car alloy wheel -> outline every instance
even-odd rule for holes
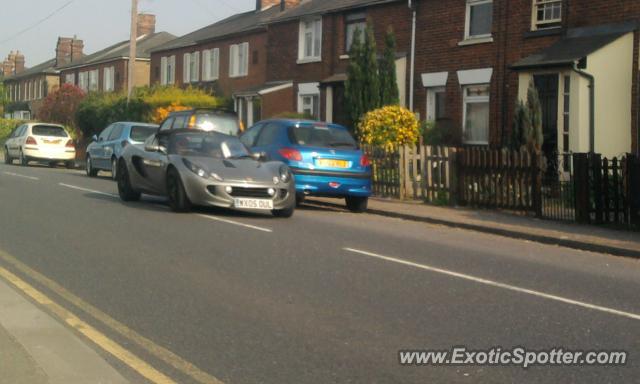
[[[95,177],[97,175],[98,171],[94,169],[92,165],[92,161],[90,156],[88,156],[86,162],[86,172],[87,176],[91,177]]]
[[[167,191],[169,199],[169,203],[171,208],[174,212],[184,213],[189,211],[191,207],[191,203],[188,198],[185,191],[184,186],[178,173],[173,167],[168,171],[167,178]]]

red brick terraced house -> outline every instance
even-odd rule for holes
[[[349,59],[348,50],[356,29],[363,31],[368,22],[372,24],[379,52],[383,51],[385,34],[390,27],[396,35],[397,45],[396,65],[401,105],[408,105],[409,67],[408,65],[411,39],[411,11],[406,1],[374,0],[309,0],[271,20],[268,29],[268,48],[267,72],[268,80],[274,82],[289,81],[293,83],[293,97],[280,99],[279,109],[283,111],[293,111],[310,115],[318,119],[349,125],[350,120],[344,107],[344,86]]]
[[[126,90],[128,82],[128,68],[130,49],[130,41],[126,40],[115,44],[92,54],[73,60],[60,68],[60,82],[77,85],[86,92],[116,92]],[[165,32],[155,32],[155,15],[139,14],[138,19],[135,72],[135,86],[148,86],[151,73],[150,51],[154,48],[174,39],[175,35]]]
[[[267,82],[267,24],[271,19],[297,4],[297,0],[257,0],[256,9],[235,15],[178,38],[154,49],[151,55],[151,84],[172,85],[182,87],[195,86],[208,90],[218,96],[235,97],[235,106],[245,125],[251,125],[255,122],[278,111],[277,105],[282,98],[290,98],[292,83],[288,81],[282,82]]]
[[[638,150],[639,94],[640,1],[634,0],[589,0],[421,0],[414,3],[417,16],[416,57],[415,108],[423,118],[436,121],[450,129],[458,144],[500,146],[508,144],[516,100],[525,98],[529,84],[533,83],[539,91],[543,108],[544,148],[546,158],[563,160],[568,153],[594,151],[611,157]]]

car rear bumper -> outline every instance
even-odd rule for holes
[[[358,173],[348,172],[329,172],[292,169],[295,176],[296,188],[296,193],[300,194],[321,196],[340,197],[346,196],[369,197],[371,194],[371,174],[367,172]]]
[[[51,161],[64,161],[75,160],[76,156],[76,151],[74,150],[62,148],[32,148],[26,147],[23,151],[24,156],[30,159],[36,160]]]

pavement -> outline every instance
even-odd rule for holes
[[[353,214],[341,209],[306,204],[290,219],[279,219],[263,214],[200,208],[189,214],[172,214],[164,200],[146,196],[138,203],[121,203],[116,186],[108,177],[87,178],[82,171],[1,165],[0,170],[0,266],[35,288],[61,308],[53,312],[43,308],[121,376],[133,383],[491,383],[633,383],[640,374],[640,343],[639,260],[595,252],[590,252],[476,231],[371,214]],[[559,346],[573,350],[621,350],[630,352],[629,363],[622,367],[542,366],[525,369],[514,366],[400,366],[397,351],[421,349],[447,350],[460,344],[472,349],[523,346],[537,351]],[[6,327],[18,345],[26,345]],[[18,351],[15,359],[30,360]]]
[[[600,226],[594,226],[543,220],[527,216],[493,210],[485,210],[460,207],[453,208],[428,205],[415,201],[403,201],[387,199],[371,198],[369,202],[369,213],[379,215],[466,229],[548,244],[564,246],[570,248],[630,257],[640,258],[640,234],[636,231],[631,231],[612,229]],[[309,203],[338,208],[344,208],[343,201],[334,199],[316,197],[308,199]]]

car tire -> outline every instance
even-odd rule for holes
[[[13,163],[13,159],[10,157],[9,153],[8,148],[5,147],[4,150],[4,160],[5,164],[9,165]]]
[[[117,182],[118,192],[121,200],[127,202],[136,201],[140,200],[141,193],[133,189],[128,172],[125,161],[121,160],[118,166],[118,177]]]
[[[111,161],[111,166],[112,180],[116,181],[117,179],[117,163],[118,165],[117,160],[114,156]]]
[[[292,206],[287,208],[279,210],[272,210],[273,217],[274,216],[280,218],[289,218],[293,216],[295,210],[295,206]]]
[[[349,196],[344,200],[346,200],[346,204],[348,209],[352,212],[357,213],[362,213],[366,211],[367,210],[368,202],[368,198],[366,197],[361,197]]]
[[[179,213],[185,213],[190,211],[191,207],[191,203],[189,200],[179,174],[175,168],[170,168],[167,173],[167,192],[169,200],[169,204],[172,211]]]
[[[65,167],[68,169],[75,169],[75,161],[71,160],[73,161],[66,161],[65,163]]]
[[[98,173],[98,170],[93,168],[92,161],[90,156],[87,156],[86,161],[86,172],[87,176],[92,177],[96,177]]]
[[[296,207],[299,207],[304,203],[305,199],[305,195],[303,194],[296,194]]]
[[[26,157],[22,151],[23,150],[20,150],[19,155],[19,161],[21,166],[28,166],[28,162],[29,162],[28,158]]]
[[[52,161],[48,163],[49,168],[55,168],[57,166],[57,162],[54,162]]]

